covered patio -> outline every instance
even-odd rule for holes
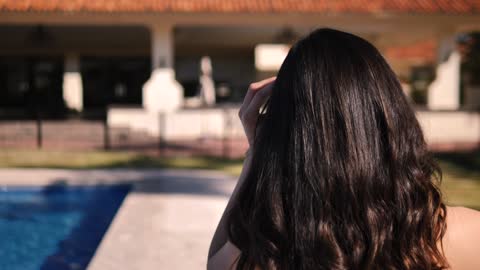
[[[83,117],[98,117],[104,113],[109,126],[136,130],[167,139],[199,137],[203,134],[222,137],[225,123],[229,122],[235,131],[230,136],[242,136],[238,121],[230,120],[249,83],[275,73],[286,51],[295,39],[318,27],[329,27],[347,31],[364,37],[379,48],[401,79],[407,92],[415,91],[424,95],[424,105],[418,105],[420,118],[432,143],[457,142],[473,144],[480,142],[479,115],[471,110],[480,102],[476,90],[462,90],[460,82],[461,53],[456,44],[459,35],[480,31],[479,5],[474,1],[451,3],[396,1],[349,1],[331,2],[286,0],[261,3],[247,0],[230,2],[200,1],[183,0],[179,1],[137,1],[134,6],[128,2],[100,2],[78,1],[73,3],[40,1],[24,3],[20,1],[5,1],[0,4],[0,35],[12,37],[0,45],[0,56],[6,74],[22,72],[26,74],[17,81],[7,80],[0,89],[1,94],[14,91],[17,95],[1,101],[11,108],[22,106],[30,109],[37,103],[78,113]],[[211,59],[217,106],[194,102],[199,92],[200,61],[205,55]],[[27,102],[26,93],[48,92],[44,101],[33,96],[31,104]],[[456,130],[463,130],[461,134],[447,136],[440,140],[438,134],[454,134]],[[445,111],[454,116],[445,118]],[[265,50],[257,50],[263,45],[267,45]]]

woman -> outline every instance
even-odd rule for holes
[[[480,269],[480,248],[475,247],[480,241],[480,216],[478,212],[464,208],[446,207],[437,186],[440,179],[440,171],[427,149],[420,126],[393,72],[377,50],[368,42],[351,34],[329,29],[318,29],[292,47],[276,77],[251,85],[239,113],[250,145],[241,176],[215,234],[209,252],[208,269]],[[265,104],[264,108],[259,118],[259,109]]]

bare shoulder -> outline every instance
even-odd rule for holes
[[[463,207],[447,207],[447,230],[443,242],[445,254],[449,262],[452,269],[480,269],[480,256],[478,256],[478,247],[480,243],[480,212],[475,210]]]
[[[480,212],[469,208],[463,207],[447,207],[447,225],[450,229],[446,228],[452,233],[455,233],[455,235],[462,235],[465,233],[469,232],[473,233],[474,231],[478,233],[478,231],[480,228]]]

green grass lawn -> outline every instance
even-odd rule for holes
[[[200,169],[219,170],[231,174],[236,175],[240,173],[242,166],[242,159],[226,159],[210,157],[161,157],[134,152],[116,151],[90,151],[86,152],[78,151],[52,151],[2,150],[0,153],[0,168],[53,168],[76,169],[115,168],[167,168]]]
[[[219,158],[199,157],[179,157],[171,158],[152,156],[134,152],[107,152],[103,151],[93,152],[85,152],[71,151],[67,152],[53,151],[39,151],[1,150],[0,155],[0,167],[39,168],[58,168],[79,169],[102,168],[183,168],[219,170],[236,176],[241,172],[242,159],[228,160]],[[449,205],[462,205],[480,210],[480,151],[466,153],[443,153],[435,154],[443,171],[443,181],[441,187]]]
[[[480,151],[474,151],[476,152],[458,153],[441,153],[435,154],[443,171],[443,181],[441,187],[448,204],[466,206],[480,210]]]

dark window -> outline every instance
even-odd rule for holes
[[[41,113],[42,117],[47,118],[54,118],[63,117],[65,112],[65,104],[63,100],[62,88],[63,72],[63,62],[61,57],[0,57],[0,113],[2,118],[31,118],[35,117],[37,113]]]
[[[433,80],[435,75],[435,69],[431,66],[427,65],[425,66],[416,66],[411,68],[411,75],[410,79],[411,83],[411,95],[412,99],[416,104],[421,105],[427,105],[427,99],[428,87]]]
[[[105,109],[109,104],[142,105],[142,90],[143,84],[147,81],[150,76],[150,62],[148,57],[139,57],[135,58],[129,57],[83,57],[81,60],[81,69],[83,88],[84,106],[86,110],[91,109]]]

